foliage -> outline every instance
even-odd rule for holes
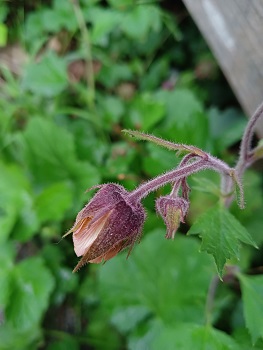
[[[244,178],[246,209],[242,211],[233,205],[228,212],[218,204],[218,193],[212,183],[219,186],[216,174],[206,171],[189,179],[197,187],[191,194],[191,207],[187,220],[173,241],[166,241],[164,225],[154,214],[154,195],[144,200],[148,216],[142,240],[126,261],[124,252],[104,265],[83,267],[77,275],[71,273],[77,261],[70,238],[61,240],[62,235],[71,227],[75,216],[92,195],[86,189],[101,182],[118,182],[130,190],[140,183],[175,166],[179,162],[174,153],[151,144],[136,143],[119,131],[123,129],[135,129],[171,140],[195,145],[233,164],[246,121],[212,56],[183,7],[179,4],[174,16],[157,2],[119,0],[43,1],[39,0],[15,5],[8,1],[0,3],[0,152],[0,350],[17,349],[161,349],[263,349],[263,312],[262,305],[263,285],[262,274],[262,179],[256,170],[247,171]],[[200,242],[197,233],[202,235],[201,249],[213,254],[223,281],[219,281],[215,265],[210,255],[199,252]],[[9,47],[16,47],[17,66],[13,60]],[[258,251],[242,242],[259,246]],[[156,193],[166,195],[167,187]],[[185,236],[189,228],[191,236]],[[216,280],[216,292],[212,289]]]
[[[256,246],[247,231],[223,205],[217,204],[217,205],[208,210],[201,216],[197,220],[191,227],[188,233],[193,234],[201,233],[202,241],[201,250],[206,251],[214,256],[220,277],[222,277],[224,265],[228,259],[235,259],[239,260],[240,256],[239,251],[240,246],[239,241]]]

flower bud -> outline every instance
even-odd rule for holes
[[[102,186],[91,200],[78,214],[74,225],[68,233],[73,233],[74,250],[77,256],[83,256],[74,270],[74,272],[88,262],[95,263],[99,263],[110,259],[123,249],[129,246],[132,248],[134,244],[139,238],[141,234],[141,230],[146,217],[144,209],[140,203],[131,201],[128,196],[129,192],[125,190],[122,186],[115,184],[107,184]]]
[[[157,213],[161,215],[165,223],[167,228],[166,237],[168,239],[173,239],[178,228],[180,224],[180,222],[184,222],[184,219],[188,211],[189,207],[189,203],[186,199],[179,197],[163,196],[156,199],[156,209]]]

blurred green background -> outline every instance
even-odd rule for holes
[[[181,1],[93,0],[55,0],[51,1],[30,0],[24,1],[1,1],[0,8],[0,269],[0,349],[97,350],[222,349],[263,349],[263,343],[260,339],[252,345],[250,333],[254,340],[263,335],[263,304],[259,296],[263,293],[263,275],[242,278],[244,286],[241,294],[239,281],[232,276],[223,283],[218,281],[212,307],[207,301],[208,290],[217,278],[213,259],[205,253],[201,253],[198,238],[184,236],[197,216],[217,201],[213,184],[219,185],[219,176],[208,171],[191,177],[191,209],[187,220],[173,241],[165,241],[165,225],[154,213],[154,196],[168,192],[166,187],[144,201],[148,215],[142,240],[126,261],[125,252],[103,265],[87,265],[76,274],[71,272],[78,260],[74,253],[71,237],[61,240],[62,235],[72,226],[75,216],[92,195],[84,190],[99,183],[118,182],[130,190],[143,181],[176,166],[178,159],[175,154],[151,144],[135,142],[120,132],[125,128],[140,130],[171,140],[196,145],[234,165],[238,152],[238,144],[247,121],[216,62]],[[248,230],[258,245],[262,247],[263,205],[261,168],[248,171],[245,178],[246,210],[240,211],[235,204],[230,209]],[[240,261],[232,261],[248,276],[262,273],[262,250],[242,246]],[[255,316],[255,333],[246,331],[244,309],[246,320]]]

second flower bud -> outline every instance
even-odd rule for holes
[[[180,222],[184,222],[184,218],[186,217],[189,207],[189,202],[185,199],[181,197],[176,197],[174,198],[170,196],[162,196],[156,199],[156,211],[163,219],[167,228],[166,237],[168,239],[173,239],[178,228],[180,224]]]

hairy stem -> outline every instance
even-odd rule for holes
[[[224,163],[224,167],[220,169],[220,163],[216,162],[216,163],[201,158],[201,159],[188,165],[183,166],[170,171],[159,176],[141,185],[136,189],[129,195],[130,199],[138,201],[147,196],[150,192],[154,191],[160,187],[161,187],[168,183],[173,182],[186,177],[192,174],[205,169],[210,169],[218,171],[226,175],[231,173],[232,170]]]
[[[182,191],[183,197],[187,199],[188,200],[189,187],[187,185],[186,179],[184,178],[182,178],[174,182],[170,196],[174,197],[175,198],[178,194],[180,188],[182,185]],[[196,158],[196,156],[192,154],[187,154],[181,161],[178,167],[179,168],[187,164],[187,163],[195,158]]]
[[[250,119],[244,132],[241,143],[239,157],[238,161],[234,169],[235,179],[235,183],[238,185],[240,192],[241,207],[244,207],[244,199],[243,189],[241,181],[242,176],[244,172],[255,160],[254,153],[251,149],[251,144],[253,136],[255,126],[258,120],[263,114],[263,102],[257,109],[254,114]],[[229,207],[234,199],[234,183],[233,178],[227,177],[222,177],[221,182],[221,191],[223,195],[224,199],[224,206]]]
[[[251,155],[251,144],[255,126],[258,120],[263,114],[263,102],[257,109],[254,114],[250,119],[248,123],[242,138],[240,149],[240,152],[239,159],[235,168],[238,175],[239,176],[241,177],[246,168],[252,164],[253,160],[253,151]]]

